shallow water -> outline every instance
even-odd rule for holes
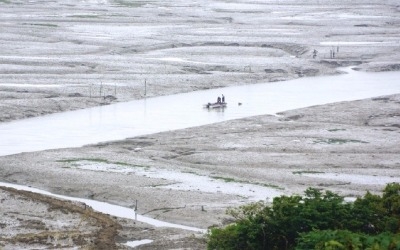
[[[106,141],[123,139],[136,136],[209,124],[257,115],[272,114],[283,111],[322,104],[360,99],[391,94],[400,93],[400,72],[367,73],[354,71],[347,69],[348,74],[321,77],[305,78],[282,82],[248,85],[201,91],[196,92],[151,98],[99,107],[38,117],[0,124],[0,155],[4,155],[58,148],[75,147]],[[225,94],[228,107],[222,110],[208,110],[203,107],[204,103],[216,101],[216,97]]]
[[[131,241],[128,242],[124,245],[126,245],[133,248],[141,245],[148,244],[154,241],[147,239],[143,239],[145,240]]]
[[[171,181],[173,183],[171,184],[160,186],[158,187],[173,190],[180,190],[201,192],[210,193],[220,193],[234,195],[238,197],[246,197],[246,201],[254,201],[265,200],[267,196],[271,200],[275,197],[282,195],[283,193],[272,187],[268,187],[258,184],[231,182],[227,182],[221,178],[221,179],[200,175],[196,173],[187,173],[164,169],[150,167],[142,168],[135,168],[108,163],[95,162],[82,160],[74,163],[75,168],[83,169],[93,171],[100,171],[104,173],[113,172],[128,174],[134,173],[137,176],[145,176],[151,178],[162,179]]]

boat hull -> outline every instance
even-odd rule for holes
[[[208,103],[204,105],[205,108],[212,109],[216,109],[225,108],[227,105],[227,103]]]

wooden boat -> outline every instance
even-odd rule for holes
[[[219,103],[217,102],[215,103],[208,103],[204,105],[205,108],[212,109],[220,108],[224,108],[228,105],[227,104],[226,102],[221,103],[223,102]]]

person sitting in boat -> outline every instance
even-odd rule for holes
[[[217,101],[218,104],[221,103],[221,97],[218,96]]]
[[[222,95],[222,103],[225,103],[225,98],[223,94]]]

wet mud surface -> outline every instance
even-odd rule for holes
[[[103,201],[131,208],[137,198],[139,202],[138,213],[161,220],[202,228],[229,223],[230,219],[225,213],[226,208],[250,202],[255,199],[249,194],[230,192],[237,184],[244,189],[261,190],[264,199],[271,200],[270,190],[282,194],[300,194],[309,187],[331,190],[352,199],[368,191],[379,193],[387,182],[398,182],[400,178],[398,169],[400,165],[399,150],[400,96],[394,95],[384,97],[325,105],[284,112],[278,116],[261,116],[225,122],[211,125],[144,136],[82,147],[21,154],[2,157],[0,161],[2,168],[2,179],[8,182],[30,185],[60,194]],[[172,246],[179,242],[194,249],[204,249],[205,240],[201,235],[177,229],[166,229],[135,225],[132,221],[119,219],[119,223],[123,229],[119,229],[115,239],[126,240],[149,238],[159,240],[147,245],[155,247],[161,241]],[[220,187],[215,190],[204,190],[196,182],[207,178]],[[180,174],[189,174],[192,185],[186,186],[184,181],[176,179]],[[33,213],[34,218],[44,216]],[[11,227],[5,223],[4,229]],[[154,175],[154,172],[167,174]]]
[[[198,2],[130,1],[26,1],[0,1],[2,12],[0,71],[0,121],[5,122],[48,114],[149,97],[221,87],[277,81],[337,73],[336,67],[352,65],[362,71],[384,71],[399,70],[400,48],[398,41],[400,14],[397,1],[336,1],[334,5],[326,1],[305,2],[301,5],[296,1],[255,1],[251,3],[207,1]],[[352,199],[368,191],[380,193],[386,181],[399,181],[400,96],[393,95],[363,100],[325,105],[284,112],[276,116],[261,116],[87,146],[80,148],[58,149],[0,157],[0,181],[26,185],[69,196],[93,199],[128,207],[139,201],[138,213],[162,220],[202,228],[229,223],[230,219],[225,213],[226,208],[248,203],[260,197],[271,199],[276,194],[300,194],[309,186],[332,190]],[[153,241],[135,249],[205,249],[206,244],[203,235],[179,229],[153,227],[136,221],[118,218],[96,212],[83,204],[66,201],[24,191],[1,188],[0,245],[1,249],[21,249],[35,247],[45,249],[129,249],[125,242],[148,239]],[[198,180],[205,181],[212,190],[200,186]],[[319,50],[313,59],[313,49]],[[182,175],[188,182],[177,177]]]

